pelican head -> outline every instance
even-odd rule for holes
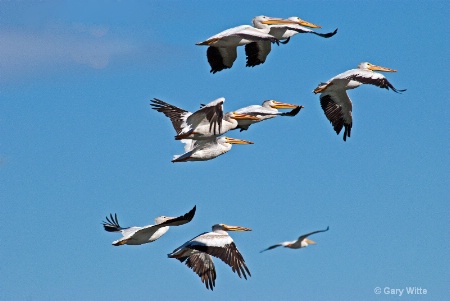
[[[233,144],[254,144],[253,142],[245,140],[233,138],[227,137],[220,137],[222,138],[218,138],[226,143]]]
[[[251,229],[249,228],[238,226],[234,226],[223,224],[216,224],[212,226],[212,230],[214,231],[218,230],[227,231],[251,231]]]
[[[273,25],[292,24],[298,24],[298,21],[294,20],[279,18],[277,18],[265,16],[261,15],[263,16],[256,16],[252,21],[253,25],[258,28],[262,25]]]
[[[298,17],[294,17],[296,16],[288,18],[288,20],[294,21],[299,25],[312,28],[321,28],[321,26],[316,25],[307,21],[303,20]]]
[[[232,112],[225,114],[228,115],[230,119],[231,118],[238,120],[253,120],[260,121],[261,119],[255,116],[250,115],[246,114],[243,114],[235,112]]]
[[[297,108],[297,105],[290,104],[276,101],[274,100],[268,100],[264,101],[262,106],[264,107],[268,107],[278,109],[293,109]]]
[[[378,71],[387,72],[397,72],[397,70],[392,69],[375,65],[372,64],[368,62],[363,62],[358,65],[358,67],[359,69],[364,70]]]
[[[155,222],[155,226],[156,225],[160,224],[168,220],[174,219],[175,217],[159,216],[160,217],[156,217],[154,221]]]

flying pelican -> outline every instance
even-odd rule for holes
[[[229,112],[223,115],[223,105],[225,98],[221,97],[207,104],[194,113],[189,112],[158,99],[151,100],[153,109],[163,113],[170,118],[173,126],[177,133],[176,140],[187,139],[209,139],[220,136],[230,130],[235,129],[238,125],[238,120],[259,120],[258,117],[233,112]]]
[[[321,83],[313,92],[316,94],[321,93],[320,98],[321,106],[326,116],[334,128],[338,135],[344,126],[344,133],[343,140],[346,141],[347,136],[350,138],[352,126],[352,103],[346,91],[347,90],[356,88],[363,84],[371,84],[382,88],[391,89],[398,94],[407,90],[397,90],[382,74],[372,71],[394,72],[398,71],[384,67],[378,66],[365,62],[359,64],[357,69],[352,69],[335,76],[325,83]]]
[[[282,246],[286,248],[297,249],[301,248],[306,247],[310,244],[315,244],[317,243],[307,238],[309,236],[317,233],[329,231],[329,227],[326,228],[328,229],[315,231],[301,236],[296,240],[294,241],[288,241],[284,242],[274,245],[271,246],[266,249],[263,250],[259,253],[269,250]]]
[[[273,36],[283,44],[287,44],[291,37],[299,33],[311,33],[324,38],[328,38],[333,36],[337,33],[337,29],[333,32],[322,34],[305,27],[316,28],[322,28],[319,26],[303,20],[298,17],[291,17],[287,19],[292,21],[295,23],[287,24],[276,24],[270,25],[270,29],[269,34]],[[271,52],[271,43],[263,40],[259,40],[245,45],[245,50],[247,58],[246,67],[252,67],[264,63],[268,54]],[[254,26],[258,28],[259,23],[253,22]]]
[[[233,272],[237,273],[241,279],[241,274],[247,279],[246,273],[251,276],[250,272],[246,265],[243,257],[237,248],[233,240],[226,231],[251,231],[251,229],[238,226],[233,226],[222,224],[217,224],[212,226],[212,232],[206,232],[197,236],[176,249],[172,253],[168,254],[168,258],[175,258],[182,262],[186,261],[186,265],[194,271],[201,279],[205,284],[207,289],[214,289],[216,277],[216,273],[214,263],[211,256],[217,257],[231,267]]]
[[[207,50],[207,57],[211,68],[210,72],[215,73],[224,69],[231,68],[237,57],[237,47],[257,41],[266,41],[269,43],[278,43],[278,40],[269,34],[271,24],[294,24],[294,21],[280,18],[272,18],[265,16],[258,16],[253,19],[253,23],[255,27],[248,25],[242,25],[226,30],[215,35],[202,42],[196,43],[196,45],[204,45],[209,46]]]
[[[273,118],[277,116],[290,116],[292,117],[298,114],[299,111],[305,107],[296,105],[280,102],[273,100],[266,100],[260,105],[253,105],[242,108],[235,111],[237,113],[254,116],[259,118],[259,120],[238,120],[238,124],[237,128],[241,131],[246,130],[253,124],[261,121]],[[285,113],[280,112],[276,109],[294,109],[289,112]]]
[[[117,214],[114,215],[110,214],[110,218],[106,217],[107,222],[103,222],[104,229],[109,232],[120,232],[123,236],[122,238],[113,242],[112,245],[117,246],[126,244],[129,245],[139,245],[152,242],[158,239],[168,231],[170,226],[177,226],[185,224],[191,221],[195,215],[196,207],[195,205],[190,211],[182,216],[176,217],[158,216],[160,217],[155,218],[155,225],[150,225],[142,227],[136,227],[136,226],[124,228],[119,225],[118,221]]]
[[[215,137],[205,140],[206,139],[201,140],[185,139],[181,140],[181,142],[185,143],[185,153],[181,155],[174,155],[172,162],[200,161],[206,161],[217,157],[227,152],[232,148],[232,144],[252,144],[254,143],[246,140],[244,140],[226,137]]]

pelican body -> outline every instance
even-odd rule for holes
[[[333,32],[322,34],[305,27],[316,28],[322,28],[319,26],[296,17],[291,17],[285,20],[293,21],[292,23],[278,24],[271,24],[270,27],[269,34],[276,38],[282,44],[287,44],[291,37],[299,33],[311,33],[324,38],[328,38],[333,36],[337,33],[337,29]],[[245,50],[247,58],[246,67],[252,67],[264,63],[271,50],[271,43],[263,40],[259,40],[245,45]],[[260,23],[255,20],[259,17],[255,17],[252,22],[256,28],[261,27]],[[271,19],[277,19],[276,17]]]
[[[238,120],[258,120],[258,117],[233,112],[229,112],[223,115],[223,105],[225,98],[221,97],[207,104],[197,111],[192,113],[158,99],[151,100],[153,109],[158,111],[164,113],[166,117],[169,117],[177,134],[175,137],[176,140],[187,139],[209,139],[217,137],[237,127],[238,125]]]
[[[213,290],[215,286],[216,275],[215,266],[211,256],[217,257],[232,268],[233,272],[237,273],[241,279],[241,275],[247,280],[247,274],[251,276],[250,272],[245,262],[243,257],[237,248],[232,238],[228,235],[227,231],[251,231],[251,229],[239,226],[233,226],[222,224],[217,224],[212,226],[212,232],[206,232],[195,237],[176,249],[167,256],[170,258],[175,258],[184,263],[197,274],[205,285],[207,289]]]
[[[225,69],[231,68],[237,57],[237,47],[257,41],[267,41],[269,44],[274,43],[278,43],[278,40],[269,34],[271,24],[294,24],[294,21],[278,18],[272,18],[264,16],[259,16],[254,18],[253,23],[255,27],[248,25],[241,25],[221,32],[213,36],[202,42],[195,44],[209,46],[207,50],[207,57],[211,68],[210,72],[214,74],[215,73]]]
[[[187,139],[181,140],[185,145],[185,153],[181,155],[175,155],[172,162],[201,161],[205,161],[210,160],[222,155],[231,150],[233,144],[252,144],[254,143],[246,140],[244,140],[226,137],[222,137],[214,138],[204,140],[197,140]]]
[[[351,131],[353,122],[352,117],[352,102],[347,94],[346,90],[357,88],[363,84],[370,84],[381,88],[390,89],[399,94],[407,90],[397,90],[382,74],[373,71],[392,72],[398,71],[388,68],[374,65],[367,62],[358,64],[358,68],[349,70],[334,77],[324,83],[319,84],[317,88],[313,92],[316,94],[320,93],[320,98],[321,106],[328,120],[329,120],[337,134],[344,128],[343,140],[346,141],[346,138],[351,136]]]
[[[117,246],[126,244],[129,245],[140,245],[152,242],[158,239],[162,236],[169,230],[170,226],[177,226],[185,224],[191,221],[195,214],[196,206],[194,206],[189,212],[182,216],[176,217],[160,216],[155,219],[155,224],[142,227],[133,226],[124,228],[119,225],[118,221],[117,214],[114,215],[110,214],[110,217],[106,217],[107,222],[103,222],[104,229],[109,232],[120,232],[123,236],[122,238],[113,242],[112,245]]]
[[[306,247],[311,244],[315,244],[317,243],[307,238],[311,235],[322,232],[325,232],[329,230],[329,227],[326,228],[328,229],[315,231],[307,234],[301,235],[297,240],[291,241],[287,241],[279,243],[280,244],[273,245],[261,251],[261,253],[265,251],[269,250],[282,246],[286,248],[297,249],[301,248]]]
[[[298,114],[299,111],[305,107],[296,105],[280,102],[273,100],[266,100],[260,105],[253,105],[242,108],[235,111],[237,113],[254,116],[258,118],[258,120],[237,120],[238,124],[237,128],[241,131],[246,130],[253,124],[261,121],[273,118],[277,116],[290,116],[292,117]],[[279,112],[278,109],[294,109],[289,112],[285,113]]]

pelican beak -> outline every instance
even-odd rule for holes
[[[271,105],[272,108],[281,109],[294,109],[298,107],[299,106],[291,104],[275,101],[273,101],[273,105]]]
[[[238,120],[255,120],[260,121],[261,119],[255,116],[233,112],[233,116],[231,118]]]
[[[317,243],[309,239],[304,240],[309,244],[315,244]]]
[[[244,227],[238,226],[234,226],[222,224],[224,225],[222,225],[226,231],[252,231],[252,229]]]
[[[321,26],[317,25],[314,24],[307,21],[303,20],[299,18],[298,17],[298,22],[295,23],[298,24],[302,26],[313,28],[321,28]]]
[[[290,20],[289,19],[277,18],[269,18],[268,20],[260,22],[263,24],[272,25],[289,24],[299,24],[299,22]]]
[[[227,143],[234,144],[254,144],[254,143],[250,141],[244,140],[233,138],[225,137]]]
[[[391,72],[397,72],[397,70],[392,69],[380,66],[374,65],[370,65],[368,68],[373,71]]]

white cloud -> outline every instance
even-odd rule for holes
[[[5,74],[19,74],[29,71],[45,71],[52,68],[65,68],[70,65],[83,64],[98,69],[105,68],[116,58],[130,55],[136,48],[133,44],[123,39],[116,38],[112,37],[107,27],[99,26],[89,26],[82,24],[76,24],[69,26],[54,25],[39,31],[13,29],[9,30],[0,30],[0,71],[3,78]]]

